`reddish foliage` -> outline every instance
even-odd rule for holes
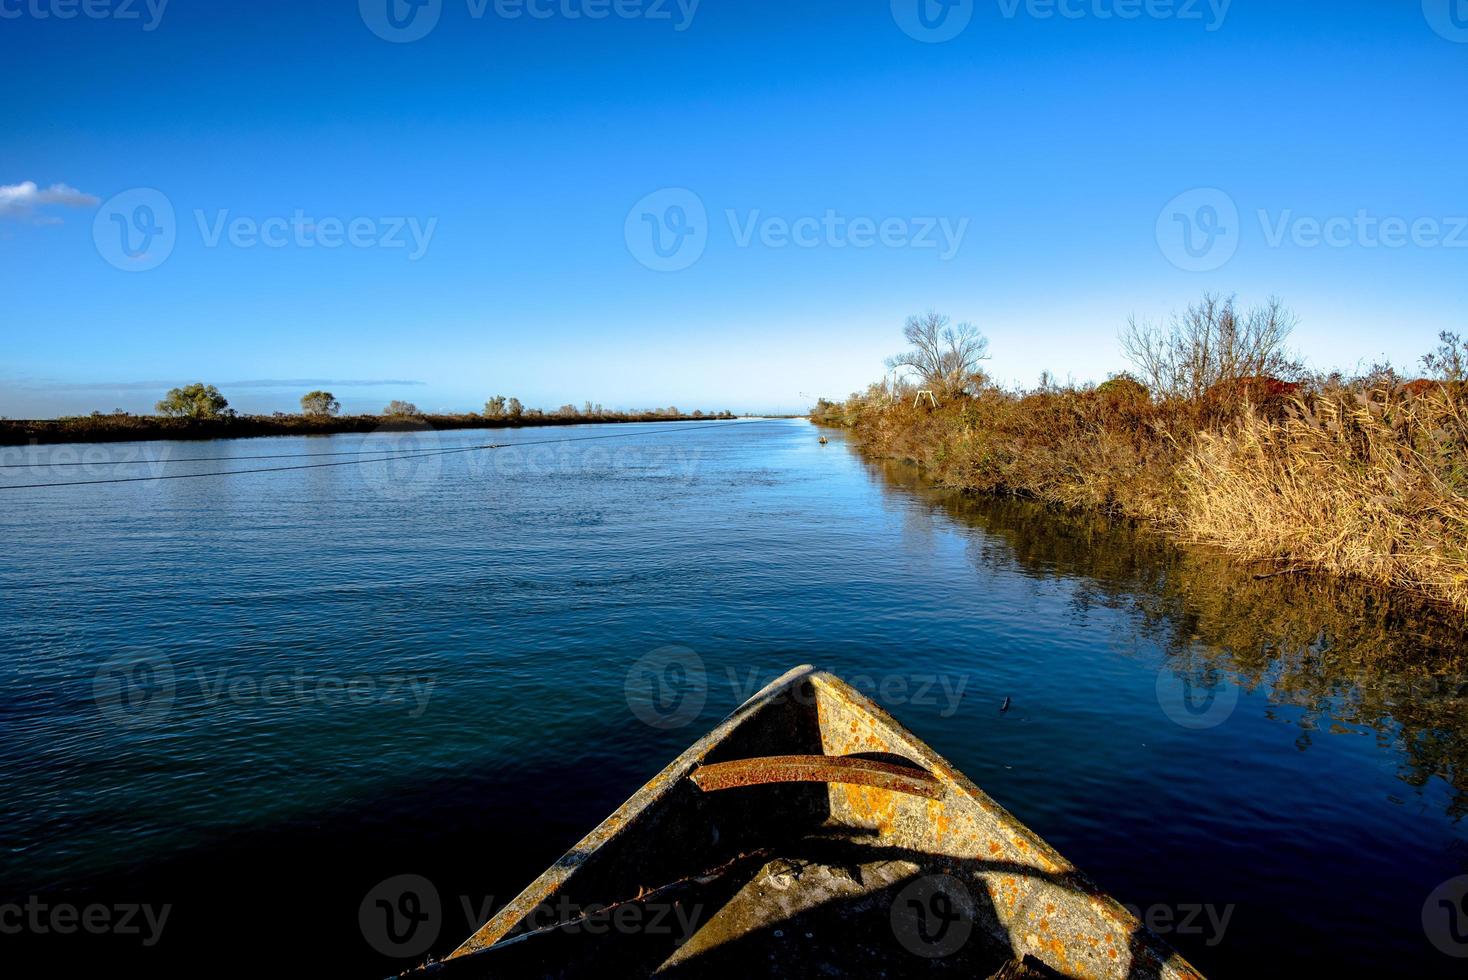
[[[1402,393],[1410,397],[1419,397],[1442,387],[1444,382],[1427,379],[1417,379],[1404,383],[1401,387]]]
[[[1301,384],[1285,381],[1269,376],[1257,376],[1229,380],[1218,383],[1209,388],[1204,399],[1211,404],[1233,406],[1248,402],[1258,406],[1280,405],[1287,399],[1296,395],[1301,391]]]

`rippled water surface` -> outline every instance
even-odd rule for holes
[[[498,907],[741,699],[792,665],[814,662],[854,681],[1121,900],[1140,909],[1205,972],[1238,977],[1284,967],[1313,975],[1461,975],[1450,925],[1423,924],[1432,890],[1468,870],[1468,700],[1457,624],[1366,592],[1290,577],[1266,578],[1130,530],[1057,516],[1025,503],[969,501],[925,489],[907,469],[865,463],[839,436],[823,448],[806,422],[417,434],[409,446],[469,447],[491,439],[523,448],[244,476],[6,492],[0,504],[5,698],[0,703],[0,837],[4,896],[74,903],[167,902],[172,915],[154,947],[124,936],[29,937],[25,953],[150,963],[170,971],[222,941],[236,966],[303,968],[302,942],[338,975],[379,976],[405,966],[375,952],[358,928],[358,903],[380,879],[422,873],[447,897],[440,951],[470,931],[465,908]],[[283,465],[150,460],[402,449],[395,436],[352,436],[92,447],[93,458],[135,459],[124,475]],[[707,700],[687,725],[659,728],[640,722],[626,694],[629,666],[670,644],[694,651],[707,674]],[[96,478],[98,466],[0,470],[5,484]],[[79,447],[49,447],[36,459],[78,460]]]

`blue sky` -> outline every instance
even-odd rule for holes
[[[1468,270],[1468,0],[962,0],[945,12],[932,0],[862,0],[429,0],[421,9],[386,0],[254,0],[0,0],[0,55],[11,87],[0,128],[0,254],[6,292],[0,414],[15,417],[150,406],[168,383],[215,381],[241,410],[293,409],[305,382],[328,384],[352,411],[404,396],[429,409],[470,410],[497,392],[550,408],[568,401],[763,411],[801,408],[805,393],[842,395],[880,376],[906,315],[933,308],[976,323],[991,337],[995,376],[1031,385],[1042,370],[1088,380],[1125,368],[1115,336],[1130,315],[1160,319],[1209,290],[1284,299],[1302,318],[1294,343],[1317,367],[1417,358],[1441,329],[1461,329]]]

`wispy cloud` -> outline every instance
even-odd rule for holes
[[[100,203],[99,198],[62,183],[55,183],[47,188],[41,188],[32,180],[12,185],[0,185],[0,219],[48,224],[59,223],[60,219],[43,213],[41,209],[48,206],[56,206],[76,208],[95,206]]]
[[[333,379],[307,378],[303,379],[252,379],[217,382],[216,386],[227,393],[231,389],[282,389],[306,387],[332,387],[336,388],[425,386],[426,382],[414,380],[384,379]],[[36,390],[65,391],[142,391],[163,390],[192,382],[197,379],[150,380],[138,381],[61,382],[30,379],[16,382],[15,387]]]

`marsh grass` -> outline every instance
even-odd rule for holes
[[[1468,447],[1468,414],[1456,385],[1444,385],[1418,396],[1378,389],[1366,392],[1335,389],[1297,400],[1283,418],[1272,419],[1250,410],[1220,432],[1199,431],[1177,469],[1179,492],[1171,522],[1186,536],[1218,544],[1239,555],[1365,578],[1444,599],[1468,612],[1468,479],[1464,452]]]
[[[941,485],[982,493],[1018,495],[1069,509],[1135,519],[1189,540],[1215,545],[1238,557],[1273,563],[1272,571],[1316,570],[1349,576],[1430,597],[1468,613],[1468,417],[1462,384],[1450,382],[1423,387],[1316,382],[1293,391],[1273,390],[1261,398],[1152,401],[1132,384],[1043,388],[1013,393],[989,386],[935,408],[915,403],[909,392],[876,387],[841,404],[823,402],[812,416],[819,422],[852,428],[865,451],[879,457],[912,460]]]

